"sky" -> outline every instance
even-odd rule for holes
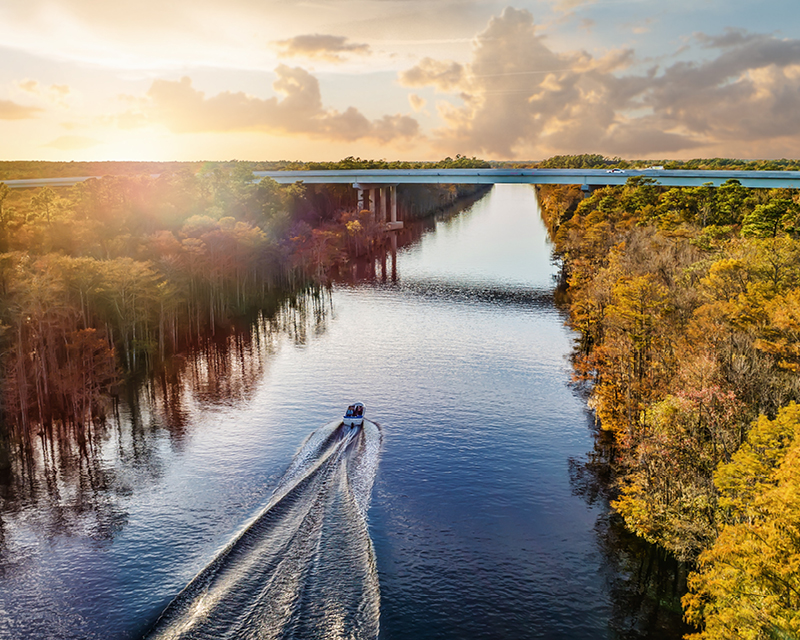
[[[800,157],[800,1],[791,0],[519,0],[512,4],[487,0],[3,0],[0,4],[0,160],[336,160],[349,156],[378,159],[434,160],[458,154],[496,160],[538,160],[558,154],[589,153],[644,159],[714,157],[771,158]]]

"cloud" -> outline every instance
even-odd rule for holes
[[[42,146],[68,151],[80,150],[92,147],[101,143],[94,139],[82,136],[62,136]]]
[[[246,131],[263,131],[281,134],[297,134],[332,140],[352,141],[365,137],[385,142],[401,138],[412,138],[419,134],[419,126],[416,120],[406,115],[388,115],[372,121],[352,106],[342,112],[323,108],[318,79],[300,67],[281,65],[276,70],[278,77],[272,86],[282,97],[262,99],[242,93],[225,92],[209,97],[193,87],[191,78],[185,77],[178,81],[157,80],[153,82],[142,105],[141,112],[127,112],[120,121],[120,126],[128,127],[137,125],[144,121],[160,123],[177,133]]]
[[[38,81],[32,80],[26,80],[17,83],[17,86],[24,91],[38,96],[39,90],[39,85]]]
[[[414,111],[418,112],[424,107],[426,103],[425,99],[420,96],[413,93],[408,95],[409,102]]]
[[[438,61],[427,57],[409,70],[401,72],[399,76],[400,83],[409,87],[416,87],[432,85],[441,91],[450,91],[459,86],[464,80],[464,68],[460,63]]]
[[[595,4],[598,0],[555,0],[554,4],[554,8],[559,11],[568,12],[573,10],[581,6]]]
[[[800,41],[731,30],[720,36],[695,35],[694,43],[713,52],[702,62],[678,62],[668,67],[631,72],[637,60],[632,49],[622,49],[597,57],[581,51],[559,53],[551,50],[537,32],[530,12],[508,8],[475,37],[470,64],[425,58],[412,68],[399,74],[399,81],[406,86],[430,86],[460,98],[460,107],[444,101],[437,106],[445,126],[434,133],[442,152],[454,149],[497,157],[541,157],[555,153],[583,152],[590,148],[607,154],[644,157],[706,149],[737,150],[730,155],[747,155],[747,149],[763,149],[765,140],[773,140],[777,147],[785,148],[788,139],[800,140]]]
[[[300,35],[289,39],[273,42],[279,50],[282,57],[300,57],[321,59],[333,62],[342,62],[342,54],[358,54],[367,55],[371,53],[369,44],[348,43],[346,37],[330,35],[313,34],[311,35]]]
[[[0,120],[15,120],[35,118],[42,109],[35,107],[20,105],[11,101],[4,100],[0,100]]]
[[[54,104],[62,106],[67,104],[66,98],[71,94],[71,90],[69,86],[64,84],[53,84],[48,87],[43,86],[36,80],[27,79],[22,81],[17,82],[16,85],[19,89],[31,95],[42,98]]]

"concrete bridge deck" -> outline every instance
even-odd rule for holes
[[[736,179],[747,188],[800,188],[800,171],[734,171],[639,169],[618,170],[578,169],[420,169],[390,170],[260,171],[254,173],[258,178],[268,177],[283,184],[301,181],[307,184],[346,184],[361,185],[442,184],[574,184],[595,187],[610,185],[624,185],[630,176],[642,176],[655,179],[660,185],[682,187],[700,186],[707,183],[718,186],[730,179]]]
[[[718,186],[730,179],[736,179],[747,188],[800,188],[800,171],[671,170],[653,169],[604,170],[592,169],[418,169],[392,170],[343,170],[257,171],[253,174],[258,178],[268,177],[282,184],[292,183],[301,181],[307,184],[338,184],[367,185],[434,184],[498,184],[507,183],[530,184],[574,184],[594,187],[625,184],[629,177],[639,175],[655,179],[660,185],[682,187],[700,186],[707,183]],[[98,176],[46,178],[16,180],[2,180],[9,188],[56,187],[70,186]]]

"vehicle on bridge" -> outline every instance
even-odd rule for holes
[[[344,426],[353,427],[358,427],[363,425],[365,409],[364,403],[357,402],[348,406],[347,410],[342,420]]]

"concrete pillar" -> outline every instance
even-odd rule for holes
[[[376,190],[371,188],[366,190],[368,195],[369,201],[369,210],[373,215],[373,219],[376,212],[376,201],[375,203]]]
[[[388,187],[391,201],[390,206],[390,222],[394,223],[397,222],[397,187],[393,185],[393,186]]]
[[[365,207],[364,198],[364,190],[360,188],[358,190],[357,188],[358,194],[358,212],[362,211]]]
[[[387,205],[388,187],[384,187],[379,189],[381,193],[381,205],[380,207],[381,211],[381,222],[386,223],[387,221]]]

